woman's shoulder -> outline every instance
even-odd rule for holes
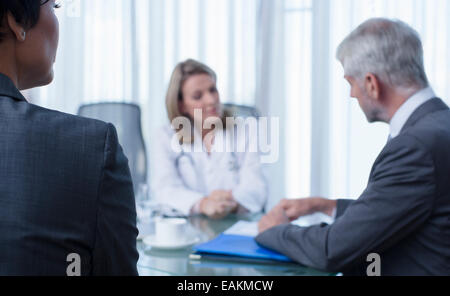
[[[167,124],[167,125],[160,126],[156,131],[156,137],[159,138],[159,137],[170,138],[172,137],[176,134],[175,131],[172,126]]]
[[[171,145],[173,139],[176,135],[176,133],[174,129],[173,129],[171,125],[165,125],[158,128],[157,128],[153,134],[154,140],[155,145],[162,147],[168,147],[166,146]]]
[[[245,126],[241,126],[237,125],[238,126],[230,126],[224,129],[224,139],[231,142],[226,144],[231,146],[236,150],[238,150],[233,152],[258,152],[258,129],[246,128]]]
[[[226,136],[229,137],[231,136],[237,139],[245,139],[247,142],[250,141],[257,139],[259,131],[258,130],[258,126],[254,127],[252,126],[240,125],[239,124],[235,125],[228,126],[220,132]]]

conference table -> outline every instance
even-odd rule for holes
[[[276,263],[270,262],[266,263],[254,262],[249,263],[236,261],[228,261],[212,259],[203,259],[191,258],[192,251],[192,247],[179,250],[163,250],[153,248],[147,245],[140,239],[137,244],[139,253],[138,269],[140,276],[333,276],[334,274],[323,272],[292,263]],[[189,225],[198,233],[200,239],[199,243],[203,243],[215,238],[236,223],[240,221],[258,221],[262,215],[256,215],[247,214],[243,215],[232,215],[225,219],[221,220],[212,220],[203,216],[189,217]],[[151,225],[147,225],[147,230],[151,228]]]

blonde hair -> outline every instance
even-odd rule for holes
[[[201,74],[205,74],[213,78],[214,82],[217,83],[217,75],[211,68],[206,65],[192,59],[189,59],[178,64],[175,68],[172,74],[169,85],[166,97],[166,106],[168,118],[172,124],[176,118],[182,117],[187,118],[191,121],[194,120],[181,113],[179,106],[179,104],[183,99],[182,88],[184,83],[192,76]],[[191,139],[186,135],[181,135],[181,131],[178,127],[172,126],[177,133],[181,144],[184,143],[193,143],[193,137],[191,133]],[[225,122],[224,117],[221,121]]]

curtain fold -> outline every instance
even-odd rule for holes
[[[339,1],[330,1],[332,14],[330,20],[330,54],[327,58],[331,67],[329,106],[331,106],[330,125],[326,128],[330,129],[330,143],[328,151],[329,166],[327,171],[322,172],[329,178],[329,191],[332,196],[357,198],[366,186],[371,166],[386,142],[389,130],[388,125],[379,123],[375,124],[369,124],[356,101],[349,96],[350,90],[343,78],[342,66],[335,60],[335,50],[344,37],[364,21],[373,17],[383,17],[399,19],[407,23],[417,30],[422,39],[424,47],[425,69],[428,75],[429,80],[437,95],[442,97],[446,102],[450,104],[450,66],[450,22],[448,18],[450,10],[450,1],[444,0],[429,1],[423,0],[341,0]]]
[[[167,122],[165,111],[165,94],[171,72],[177,63],[188,58],[197,59],[211,66],[219,75],[218,87],[223,101],[257,106],[263,115],[280,118],[280,160],[268,168],[271,181],[271,205],[283,197],[297,197],[313,193],[341,197],[357,197],[365,186],[372,162],[385,143],[388,127],[380,124],[368,125],[356,102],[349,98],[349,89],[342,77],[342,70],[334,55],[336,47],[346,35],[360,23],[368,18],[378,16],[400,18],[415,27],[423,38],[427,73],[430,81],[437,94],[450,104],[450,26],[448,18],[450,14],[450,0],[338,0],[151,0],[74,0],[58,11],[60,23],[60,45],[55,66],[55,80],[52,85],[26,92],[26,98],[39,105],[75,114],[81,104],[109,101],[133,102],[141,105],[144,135],[150,154],[155,130]],[[330,111],[325,115],[320,112],[322,105]],[[330,14],[323,13],[321,6],[326,5]],[[73,10],[74,3],[80,6]]]

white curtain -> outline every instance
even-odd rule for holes
[[[27,92],[27,97],[36,104],[74,114],[81,104],[105,101],[137,102],[142,107],[144,136],[151,151],[152,136],[156,128],[166,123],[164,98],[171,71],[178,62],[193,57],[208,64],[218,73],[222,101],[258,106],[264,115],[279,117],[281,125],[280,134],[281,151],[279,161],[269,167],[271,186],[271,200],[269,208],[280,198],[306,196],[311,194],[338,197],[357,197],[365,186],[372,162],[386,141],[388,128],[383,124],[368,125],[356,102],[349,98],[349,89],[342,77],[342,69],[334,56],[336,47],[343,38],[362,21],[374,16],[399,17],[418,30],[424,41],[426,65],[430,80],[437,94],[450,102],[450,36],[449,28],[450,0],[338,0],[94,0],[66,0],[58,11],[61,31],[59,51],[55,68],[56,77],[53,85]]]
[[[450,21],[448,17],[450,13],[450,1],[444,0],[398,0],[394,1],[384,0],[341,0],[330,2],[332,14],[330,20],[330,64],[330,104],[331,116],[328,125],[330,132],[329,158],[330,160],[329,173],[325,172],[329,187],[325,188],[325,194],[330,194],[337,197],[347,196],[356,198],[361,194],[367,183],[371,167],[378,154],[386,143],[389,129],[386,124],[368,124],[356,101],[349,96],[349,88],[346,82],[342,79],[343,73],[341,66],[334,59],[335,49],[341,41],[349,32],[366,19],[373,17],[385,17],[399,19],[409,24],[420,33],[424,46],[425,65],[429,80],[437,95],[443,98],[446,102],[450,104]]]
[[[211,66],[218,73],[218,85],[222,101],[247,105],[256,105],[257,101],[257,83],[262,83],[258,76],[257,61],[261,59],[257,53],[258,29],[260,23],[261,0],[94,0],[61,0],[62,8],[56,11],[60,22],[60,43],[55,70],[55,80],[50,86],[25,92],[26,97],[35,104],[69,113],[76,114],[80,105],[89,103],[106,102],[131,102],[141,105],[144,136],[150,155],[155,130],[167,122],[165,107],[165,95],[172,70],[177,63],[189,58],[197,59]]]

